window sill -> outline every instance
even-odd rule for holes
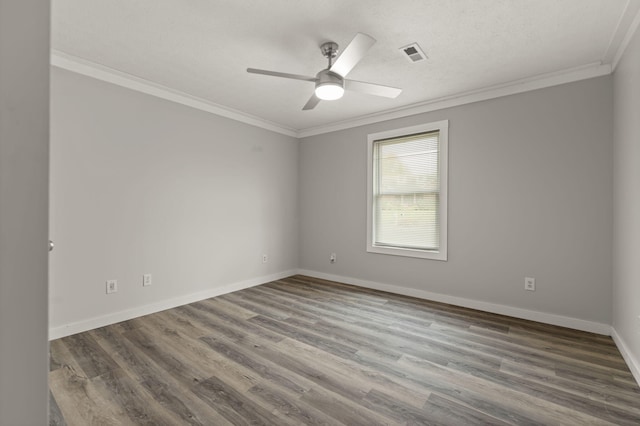
[[[374,245],[367,247],[367,252],[381,254],[409,257],[426,259],[443,261],[447,261],[447,255],[446,251],[442,251],[413,249],[394,247],[383,247]]]

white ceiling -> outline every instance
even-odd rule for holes
[[[390,111],[405,110],[444,98],[449,98],[496,86],[562,74],[579,77],[610,70],[640,7],[639,0],[221,0],[52,0],[52,46],[54,55],[98,69],[111,69],[172,92],[198,98],[203,102],[233,110],[249,117],[258,118],[295,133]],[[378,41],[349,75],[352,79],[399,87],[404,91],[396,100],[349,92],[339,101],[323,101],[312,111],[301,110],[314,89],[312,83],[245,73],[251,67],[313,76],[327,64],[318,47],[322,42],[332,40],[344,48],[358,31],[370,35]],[[429,58],[413,65],[400,53],[399,48],[417,41]]]

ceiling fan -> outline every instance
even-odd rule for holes
[[[394,98],[398,96],[402,90],[398,88],[346,79],[347,75],[364,56],[377,40],[363,33],[358,33],[344,50],[342,54],[333,62],[338,53],[338,44],[331,42],[323,43],[320,47],[322,53],[328,60],[328,67],[317,73],[315,77],[250,68],[246,72],[306,81],[315,83],[315,92],[304,106],[302,110],[311,110],[322,100],[335,100],[342,97],[345,89],[373,95]]]

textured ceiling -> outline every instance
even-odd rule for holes
[[[109,68],[296,130],[307,129],[378,113],[545,74],[582,67],[611,63],[638,8],[636,0],[270,0],[52,0],[52,47],[55,51]],[[332,40],[344,48],[357,32],[369,34],[378,41],[349,75],[352,79],[399,87],[404,91],[396,100],[348,92],[339,101],[321,102],[315,110],[300,110],[314,90],[312,83],[245,73],[247,66],[312,76],[327,65],[318,48],[321,42]],[[413,64],[400,54],[399,48],[417,41],[428,56],[428,60]]]

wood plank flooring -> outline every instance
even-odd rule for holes
[[[468,425],[640,425],[640,390],[610,337],[603,336],[295,275],[282,280],[52,341],[49,378],[51,395],[50,424],[63,425]]]

